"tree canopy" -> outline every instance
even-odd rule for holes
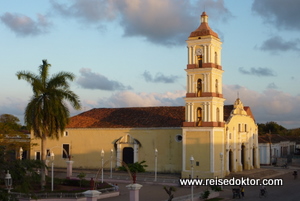
[[[41,139],[47,137],[55,138],[59,139],[59,134],[62,134],[68,122],[70,114],[69,110],[65,101],[69,102],[73,108],[77,109],[81,108],[79,97],[71,90],[68,81],[73,81],[75,77],[74,74],[67,72],[61,72],[54,74],[51,78],[49,75],[49,69],[52,65],[47,62],[47,59],[42,61],[43,64],[39,66],[39,73],[37,75],[27,71],[21,71],[17,72],[18,79],[23,79],[30,83],[33,91],[33,95],[27,106],[25,110],[25,117],[24,119],[29,129],[33,130],[33,134],[37,137]]]
[[[73,81],[75,77],[74,74],[67,72],[59,72],[50,76],[49,73],[49,68],[52,66],[46,60],[42,60],[42,65],[39,66],[38,75],[28,71],[20,71],[16,73],[18,79],[22,79],[28,82],[31,86],[33,94],[29,102],[26,107],[24,120],[27,126],[35,137],[41,139],[41,158],[45,163],[46,157],[46,138],[54,138],[58,139],[65,129],[65,128],[69,121],[70,112],[67,103],[69,103],[73,108],[77,109],[81,108],[79,97],[74,92],[70,90],[70,86],[69,81]],[[42,177],[41,182],[42,190],[45,183],[45,173],[42,168],[41,175]]]
[[[14,151],[20,149],[18,148],[23,147],[25,149],[29,149],[30,144],[30,140],[29,136],[29,132],[22,132],[22,127],[20,123],[19,125],[19,119],[16,117],[10,114],[3,114],[1,115],[0,116],[0,145],[4,151],[5,150],[7,151],[6,152],[10,150]]]
[[[19,118],[16,117],[10,114],[3,114],[1,115],[0,116],[0,133],[3,134],[14,134],[18,132],[20,132],[21,127],[22,127],[20,123],[18,122],[20,122]]]
[[[272,122],[268,122],[264,124],[262,123],[258,124],[258,133],[261,135],[268,133],[273,134],[277,134],[286,135],[288,132],[288,130],[284,127],[275,122],[271,121]]]

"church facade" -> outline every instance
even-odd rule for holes
[[[66,167],[66,160],[73,160],[73,168],[98,169],[102,167],[102,160],[106,169],[119,167],[122,162],[131,163],[145,161],[148,166],[146,171],[154,171],[157,165],[157,172],[181,173],[182,177],[189,177],[193,165],[194,175],[200,177],[223,177],[231,172],[241,171],[255,168],[259,168],[258,131],[256,123],[250,108],[243,105],[242,101],[238,98],[233,105],[224,105],[225,100],[222,93],[222,78],[223,72],[221,62],[222,43],[217,34],[208,26],[208,16],[203,12],[200,26],[190,34],[187,41],[188,53],[188,61],[186,70],[187,78],[187,91],[185,99],[185,106],[171,107],[143,107],[121,108],[98,108],[82,113],[71,118],[70,122],[62,136],[59,140],[47,140],[47,154],[55,153],[55,167]],[[40,159],[40,140],[32,138],[33,142],[39,144],[31,149],[31,159]],[[194,159],[191,165],[191,158]]]

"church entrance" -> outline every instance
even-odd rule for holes
[[[126,164],[130,164],[134,163],[134,151],[132,147],[125,147],[123,150],[123,160]]]
[[[229,165],[229,171],[232,172],[233,163],[232,159],[233,161],[233,153],[231,149],[229,152],[229,161],[228,159]]]
[[[253,148],[252,153],[252,164],[254,168],[255,166],[255,148]]]
[[[246,145],[242,144],[241,149],[241,161],[243,170],[245,170],[245,146]]]

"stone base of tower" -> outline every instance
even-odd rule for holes
[[[183,166],[181,174],[182,178],[190,178],[192,174],[192,168],[193,170],[193,178],[208,178],[223,177],[226,173],[226,169],[224,165],[224,160],[220,158],[220,154],[224,157],[225,150],[224,141],[224,127],[183,127],[183,163],[182,161]],[[191,158],[195,159],[191,164]]]

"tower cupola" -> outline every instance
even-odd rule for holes
[[[205,36],[210,35],[215,37],[218,38],[218,34],[211,29],[208,24],[208,16],[204,11],[201,16],[201,23],[199,27],[194,31],[190,33],[189,39],[190,37],[194,37]]]

